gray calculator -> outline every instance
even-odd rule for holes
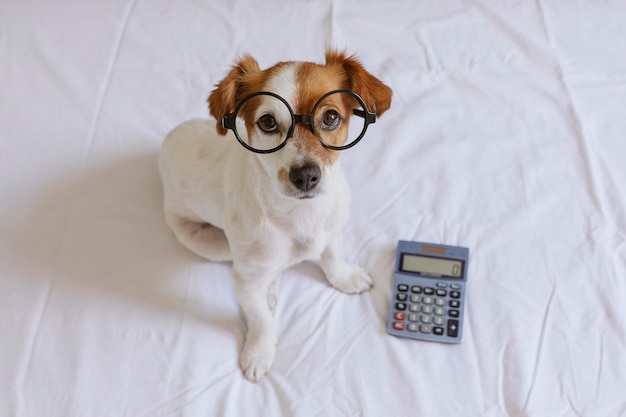
[[[388,322],[388,331],[391,335],[421,340],[449,343],[458,343],[462,341],[469,249],[463,247],[399,240],[393,282],[393,290]]]

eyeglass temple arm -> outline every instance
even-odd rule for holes
[[[236,122],[235,113],[233,112],[228,115],[222,118],[221,120],[221,124],[224,129],[229,129],[233,130],[235,127]]]
[[[357,116],[365,119],[366,123],[375,123],[376,119],[376,114],[369,111],[370,110],[365,110],[353,109],[353,114]]]

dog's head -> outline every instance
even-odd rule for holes
[[[210,95],[208,99],[211,115],[217,119],[217,132],[224,136],[227,132],[221,120],[232,113],[242,101],[256,93],[265,92],[274,94],[256,96],[246,101],[246,105],[239,108],[237,115],[243,122],[243,126],[237,124],[237,131],[244,146],[258,147],[260,143],[268,149],[285,144],[274,152],[257,154],[258,159],[279,193],[294,198],[312,198],[325,190],[326,179],[339,155],[338,149],[348,141],[349,117],[342,116],[354,112],[349,94],[337,94],[323,98],[330,91],[350,91],[356,93],[370,112],[380,116],[390,107],[392,90],[365,70],[358,60],[339,51],[327,50],[325,65],[306,62],[281,62],[263,71],[251,55],[244,55]],[[289,110],[296,115],[312,115],[314,106],[317,113],[323,114],[322,121],[307,119],[293,124]],[[316,128],[315,123],[326,124]]]

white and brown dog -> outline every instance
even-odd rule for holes
[[[358,60],[339,51],[328,50],[325,65],[306,62],[282,62],[262,71],[256,60],[245,54],[209,96],[210,114],[218,121],[194,120],[184,122],[169,133],[162,147],[159,164],[164,190],[164,208],[167,222],[182,244],[200,256],[213,261],[232,261],[236,293],[247,322],[247,334],[240,361],[245,377],[257,382],[269,369],[274,359],[277,342],[272,315],[276,302],[273,287],[274,279],[279,272],[304,260],[317,259],[330,284],[344,293],[360,293],[372,287],[372,280],[362,268],[343,262],[339,257],[336,237],[349,215],[350,193],[338,160],[339,151],[352,145],[362,137],[366,127],[389,108],[392,94],[390,89],[364,69]],[[368,121],[357,123],[356,133],[349,133],[349,121],[354,114]],[[219,138],[227,133],[232,128],[236,138]]]

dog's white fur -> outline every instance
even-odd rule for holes
[[[274,92],[295,104],[303,93],[299,77],[307,73],[300,62],[281,63],[270,70],[261,71],[252,57],[246,56],[217,87],[210,97],[211,112],[217,121],[193,120],[182,123],[168,134],[162,147],[159,163],[164,189],[164,209],[167,223],[181,243],[200,256],[213,261],[232,261],[236,295],[246,318],[248,330],[240,362],[245,376],[252,381],[258,381],[269,369],[273,361],[277,343],[272,315],[276,301],[272,283],[279,272],[303,260],[317,259],[329,282],[336,288],[346,293],[359,293],[370,288],[373,282],[364,269],[341,261],[336,236],[349,217],[350,192],[339,161],[304,129],[297,128],[285,147],[271,154],[258,154],[248,151],[231,136],[221,137],[225,132],[220,130],[219,119],[233,108],[238,97],[230,90],[249,82],[248,88]],[[330,83],[354,75],[349,71],[358,71],[380,90],[367,104],[381,115],[389,106],[392,91],[363,70],[358,61],[339,52],[327,51],[327,67],[315,65],[314,70],[322,74],[333,65],[342,67],[329,75]],[[313,190],[302,191],[292,184],[286,172],[305,163],[318,165],[323,175]],[[355,90],[361,88],[355,80],[349,86]],[[257,134],[253,129],[247,131],[251,135]]]

